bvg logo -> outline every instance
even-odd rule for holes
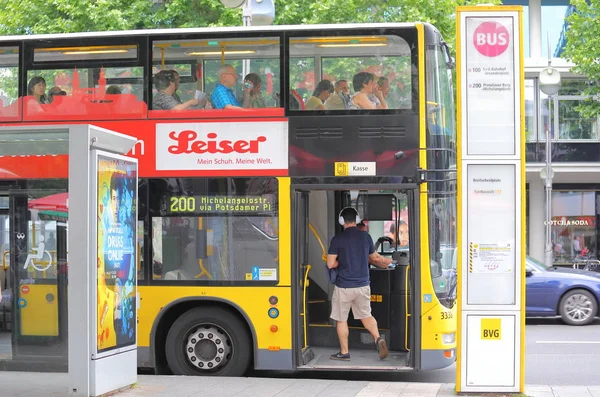
[[[501,318],[485,318],[481,320],[481,340],[501,340]]]

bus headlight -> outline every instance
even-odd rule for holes
[[[443,334],[442,335],[442,343],[445,344],[451,344],[455,342],[455,333],[445,333]]]

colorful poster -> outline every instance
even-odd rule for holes
[[[97,223],[97,265],[98,269],[97,298],[97,349],[99,353],[136,344],[136,290],[137,282],[136,273],[137,253],[136,249],[137,205],[137,163],[98,154],[97,176],[98,180]]]

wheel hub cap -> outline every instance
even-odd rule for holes
[[[229,359],[231,351],[231,347],[227,335],[220,331],[215,326],[203,326],[190,333],[187,340],[186,351],[188,359],[193,366],[200,369],[209,371],[225,364]]]
[[[580,322],[584,321],[590,317],[592,313],[593,305],[589,298],[587,296],[580,294],[576,294],[568,298],[565,305],[565,311],[568,317],[572,319],[573,321]]]

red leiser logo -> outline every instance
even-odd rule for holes
[[[227,140],[219,140],[217,134],[213,132],[206,134],[207,140],[198,140],[198,134],[192,130],[184,130],[179,133],[173,131],[169,133],[169,137],[178,143],[168,147],[168,152],[174,154],[191,153],[202,154],[206,153],[215,154],[221,153],[225,154],[229,154],[234,152],[242,154],[247,153],[259,153],[259,143],[268,141],[265,136],[260,136],[253,140],[239,140],[235,141]]]
[[[484,22],[475,29],[473,37],[473,43],[476,49],[483,55],[489,57],[495,57],[500,55],[505,52],[508,47],[510,35],[505,26],[495,22]]]

